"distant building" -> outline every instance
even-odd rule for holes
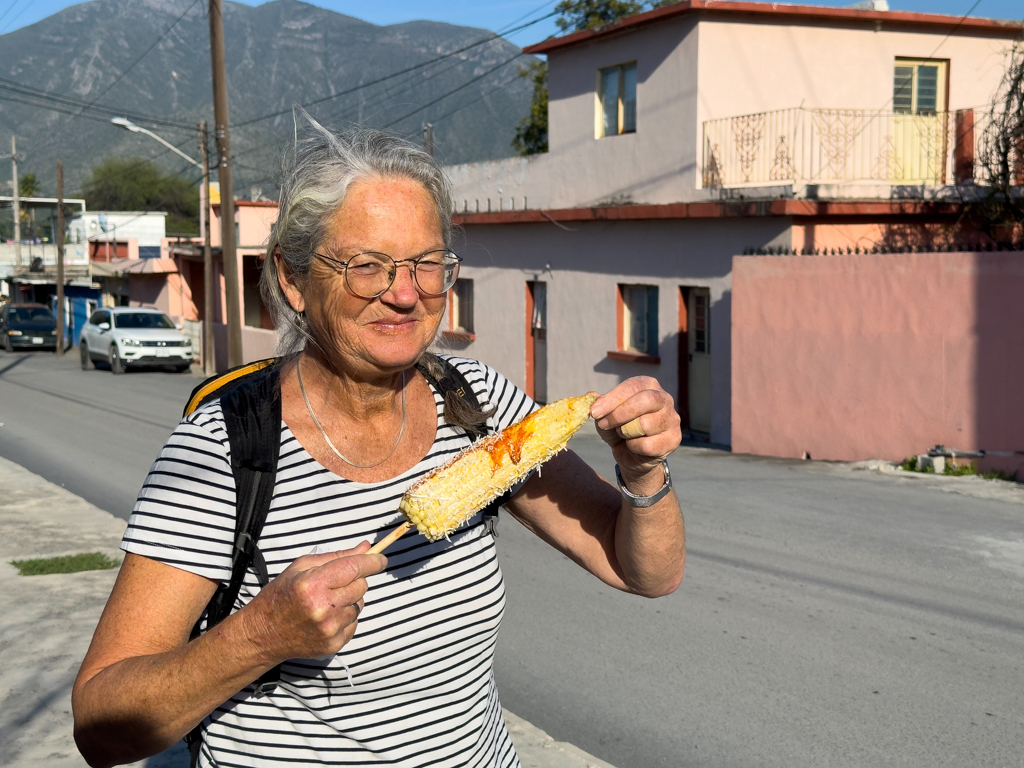
[[[465,242],[456,248],[466,259],[450,307],[447,337],[454,348],[493,364],[540,401],[609,388],[629,375],[652,374],[674,395],[685,427],[718,443],[731,443],[731,320],[733,256],[755,249],[868,249],[902,239],[927,244],[949,232],[963,211],[954,183],[973,179],[975,146],[1021,23],[874,9],[830,8],[761,3],[686,0],[605,26],[550,39],[524,50],[549,56],[549,153],[449,167]]]
[[[166,234],[166,212],[128,212],[85,211],[70,218],[68,225],[69,246],[68,253],[73,257],[84,258],[88,261],[108,262],[118,258],[159,258],[161,242]]]

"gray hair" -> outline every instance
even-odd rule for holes
[[[309,276],[314,253],[324,242],[328,217],[341,206],[352,183],[366,179],[409,179],[420,183],[432,197],[445,245],[451,245],[453,230],[451,216],[454,206],[452,188],[441,167],[432,156],[416,146],[394,135],[375,129],[354,129],[335,135],[300,109],[296,109],[296,133],[293,153],[285,159],[277,220],[271,230],[260,280],[261,295],[280,337],[278,355],[283,357],[300,352],[309,340],[315,343],[301,318],[288,302],[281,288],[274,256],[278,252],[291,275],[300,282]],[[474,408],[450,391],[445,397],[445,420],[470,432],[480,429],[494,409]],[[443,378],[446,372],[435,354],[425,353],[421,362],[436,380]],[[300,116],[305,123],[300,136]]]
[[[444,242],[450,245],[452,237],[451,215],[454,205],[451,187],[441,167],[431,155],[397,136],[375,129],[352,129],[336,135],[300,110],[296,115],[295,151],[285,158],[277,219],[271,230],[260,280],[261,295],[280,337],[278,354],[283,356],[302,351],[309,337],[301,319],[288,302],[280,286],[274,255],[278,251],[290,274],[300,282],[309,276],[314,252],[324,243],[328,217],[341,206],[352,183],[366,179],[409,179],[420,183],[430,195],[434,203]],[[299,121],[301,115],[305,124],[300,134]]]

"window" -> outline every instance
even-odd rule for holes
[[[620,329],[619,350],[641,355],[658,356],[658,290],[656,286],[633,285],[619,285],[621,315],[619,325]]]
[[[897,113],[925,115],[934,114],[945,110],[947,62],[946,61],[897,59],[895,63],[894,72],[893,111]]]
[[[470,340],[474,339],[474,298],[473,279],[458,278],[449,293],[449,329],[448,336]]]
[[[175,325],[171,319],[162,313],[148,312],[133,312],[131,313],[118,313],[114,315],[114,326],[118,328],[137,329],[175,329]]]
[[[596,134],[596,138],[636,132],[636,95],[637,85],[636,62],[599,70],[598,78]]]
[[[700,353],[710,353],[710,315],[709,311],[710,295],[698,293],[694,297],[694,351]]]

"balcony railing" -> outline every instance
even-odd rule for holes
[[[954,163],[953,150],[957,143],[955,113],[911,114],[849,109],[814,109],[798,107],[706,121],[703,125],[703,187],[766,186],[784,184],[823,184],[857,181],[876,181],[880,183],[907,185],[939,185],[952,183]],[[972,129],[970,157],[974,157]]]

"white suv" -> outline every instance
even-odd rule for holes
[[[106,362],[114,374],[124,373],[127,368],[148,365],[170,365],[180,372],[189,370],[192,359],[191,340],[183,334],[169,317],[159,310],[133,307],[102,308],[94,312],[82,330],[80,344],[81,365],[83,370],[89,370],[96,361]]]

